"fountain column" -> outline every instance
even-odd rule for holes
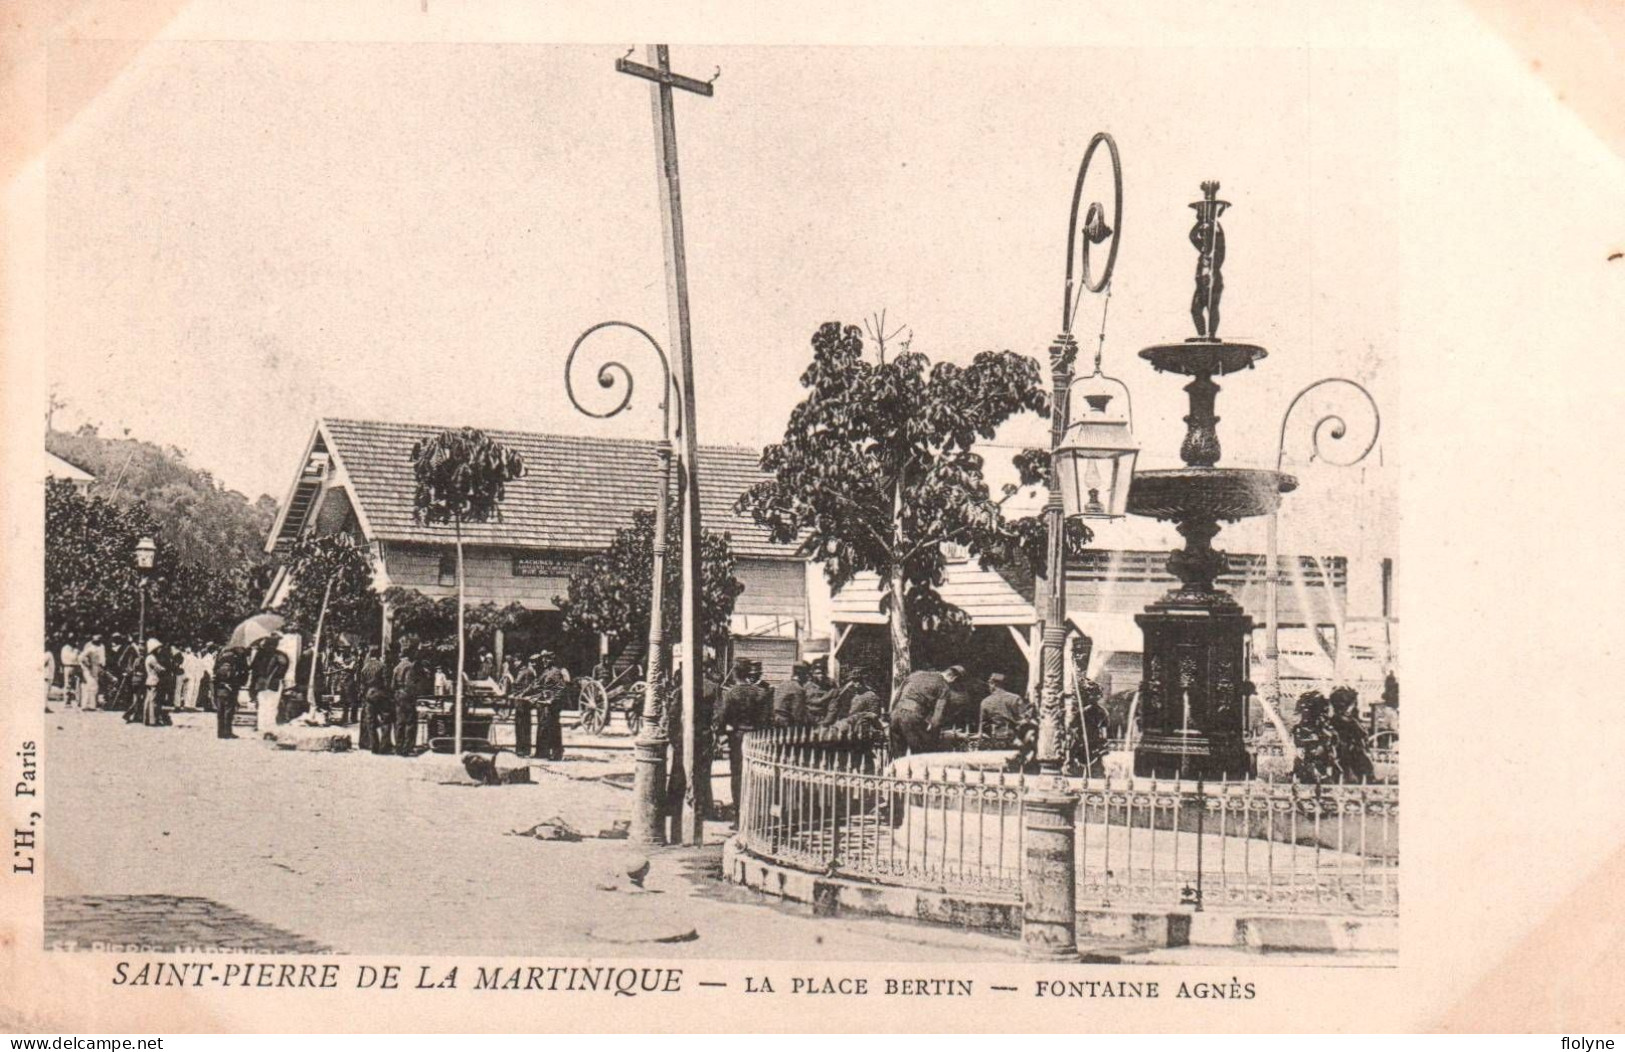
[[[1282,494],[1296,488],[1296,480],[1277,471],[1221,468],[1216,402],[1220,389],[1214,378],[1252,367],[1268,353],[1256,345],[1221,340],[1216,335],[1225,236],[1217,220],[1229,206],[1216,198],[1217,182],[1203,183],[1204,199],[1192,204],[1198,215],[1190,237],[1199,254],[1192,311],[1199,335],[1182,342],[1153,346],[1139,352],[1157,371],[1189,376],[1187,430],[1180,452],[1185,468],[1137,472],[1129,498],[1128,513],[1174,522],[1185,544],[1171,553],[1166,567],[1181,583],[1135,617],[1144,635],[1140,713],[1142,730],[1135,751],[1136,775],[1174,778],[1246,778],[1249,765],[1245,745],[1245,644],[1254,624],[1236,600],[1214,583],[1227,567],[1225,555],[1212,545],[1222,523],[1274,512]]]

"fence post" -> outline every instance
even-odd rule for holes
[[[1204,892],[1203,853],[1203,844],[1205,828],[1205,783],[1203,778],[1199,776],[1197,790],[1197,839],[1195,912],[1202,912]],[[1176,822],[1175,836],[1179,835]]]
[[[1040,960],[1076,957],[1076,812],[1078,800],[1058,777],[1050,788],[1034,787],[1023,800],[1024,846],[1022,862],[1022,888],[1023,910],[1022,939],[1026,955]]]

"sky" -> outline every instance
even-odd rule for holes
[[[655,360],[613,336],[583,352],[623,352],[641,377],[634,412],[604,423],[577,414],[564,397],[563,358],[580,331],[607,318],[638,322],[671,347],[649,86],[612,68],[627,46],[155,41],[101,89],[127,48],[83,37],[53,43],[48,71],[55,139],[47,162],[49,381],[66,404],[57,424],[85,422],[178,447],[233,489],[283,496],[315,419],[323,414],[650,438],[658,432]],[[1190,216],[1202,179],[1221,179],[1228,247],[1222,335],[1262,343],[1271,354],[1256,370],[1224,380],[1219,406],[1226,465],[1273,462],[1282,412],[1295,391],[1327,374],[1360,379],[1393,411],[1396,297],[1393,169],[1381,166],[1392,60],[1381,52],[1217,49],[1202,54],[1150,48],[675,47],[674,69],[717,82],[714,98],[676,98],[702,442],[761,446],[781,435],[816,328],[829,319],[858,324],[878,310],[931,358],[967,362],[977,351],[1009,349],[1041,357],[1059,325],[1070,195],[1083,152],[1095,131],[1110,131],[1123,154],[1125,210],[1105,341],[1105,368],[1131,385],[1144,467],[1175,464],[1185,406],[1178,377],[1156,375],[1134,352],[1192,335]],[[1356,479],[1327,474],[1325,494],[1358,492],[1380,531],[1393,510],[1391,483],[1370,471]],[[1028,417],[1007,427],[988,452],[994,484],[1008,478],[1007,453],[1045,440],[1043,422]],[[1105,302],[1095,295],[1081,304],[1075,325],[1089,361]],[[1288,442],[1290,459],[1307,458],[1308,411]],[[1087,195],[1111,204],[1103,167]],[[1338,514],[1327,542],[1349,547]],[[1385,441],[1368,466],[1393,456]]]

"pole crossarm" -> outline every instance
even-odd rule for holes
[[[714,95],[714,87],[711,83],[672,72],[668,69],[663,69],[644,65],[625,58],[616,60],[616,70],[620,72],[652,81],[657,84],[689,91],[709,98]]]

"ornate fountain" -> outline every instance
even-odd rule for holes
[[[1232,596],[1214,584],[1226,568],[1226,556],[1211,545],[1222,523],[1271,513],[1298,482],[1280,471],[1217,467],[1221,454],[1215,408],[1219,386],[1213,378],[1251,368],[1268,353],[1254,344],[1221,340],[1217,335],[1225,245],[1220,219],[1230,203],[1217,199],[1218,182],[1203,182],[1203,199],[1191,204],[1197,215],[1190,237],[1199,254],[1191,313],[1198,335],[1185,341],[1148,347],[1139,353],[1158,371],[1190,377],[1187,433],[1180,449],[1185,468],[1137,471],[1128,498],[1127,513],[1174,522],[1186,545],[1172,552],[1166,567],[1181,583],[1135,617],[1144,635],[1142,687],[1139,704],[1141,731],[1135,751],[1135,773],[1143,776],[1189,778],[1247,777],[1249,760],[1244,746],[1247,670],[1244,647],[1254,623]]]

